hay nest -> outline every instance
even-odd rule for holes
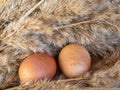
[[[0,89],[11,88],[10,90],[20,90],[25,89],[23,90],[33,89],[37,90],[41,89],[42,90],[47,89],[52,90],[71,89],[71,90],[80,88],[85,89],[84,87],[98,87],[120,87],[120,0],[0,0]],[[72,79],[67,79],[58,69],[58,71],[55,77],[52,81],[38,81],[34,83],[32,81],[25,83],[20,83],[18,75],[18,69],[20,64],[24,58],[33,53],[40,52],[49,54],[55,57],[57,57],[60,51],[63,47],[70,43],[75,43],[82,44],[88,50],[90,54],[92,59],[92,63],[90,71],[82,76],[78,78]]]

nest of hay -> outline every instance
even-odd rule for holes
[[[120,0],[1,0],[0,3],[0,89],[19,90],[29,90],[27,89],[44,90],[48,89],[51,90],[62,89],[66,90],[67,89],[71,90],[76,89],[90,89],[92,88],[96,89],[100,87],[105,88],[112,87],[116,87],[116,88],[120,87]],[[38,81],[34,83],[33,82],[21,83],[18,76],[18,70],[19,66],[23,59],[30,55],[30,54],[38,52],[45,53],[49,54],[57,58],[59,52],[63,47],[70,43],[75,43],[82,44],[88,50],[90,54],[92,59],[92,63],[90,71],[84,75],[74,79],[68,79],[58,70],[55,78],[51,81]]]

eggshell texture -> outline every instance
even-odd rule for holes
[[[53,57],[49,55],[45,54],[37,53],[35,54],[33,54],[29,56],[24,60],[20,66],[19,71],[19,77],[22,82],[30,81],[34,81],[46,79],[52,79],[56,73],[56,67],[57,69],[56,63]]]
[[[73,78],[78,77],[82,75],[88,71],[90,67],[91,63],[91,59],[89,54],[87,50],[83,46],[76,44],[70,44],[66,46],[61,50],[61,51],[59,55],[59,61],[58,59],[59,65],[59,66],[64,75],[65,75],[70,78]]]

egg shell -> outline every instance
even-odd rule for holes
[[[55,76],[57,67],[56,64],[56,63],[53,57],[49,55],[40,53],[35,53],[37,54],[33,54],[29,56],[24,60],[20,66],[19,71],[19,77],[22,82],[30,81],[34,81],[46,79],[51,79]]]
[[[88,71],[90,67],[91,63],[91,59],[89,53],[86,49],[86,47],[85,49],[82,45],[76,44],[70,44],[66,46],[60,51],[58,60],[59,66],[64,75],[70,78],[75,78],[76,76],[76,78],[82,75]]]

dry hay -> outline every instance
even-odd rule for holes
[[[63,89],[68,90],[67,89],[71,90],[76,89],[83,87],[120,87],[120,0],[40,0],[1,0],[0,3],[0,89],[16,87],[10,90],[32,89],[39,90],[39,89],[44,90],[48,89],[51,90]],[[54,80],[50,81],[40,81],[33,83],[32,81],[25,83],[20,84],[17,72],[20,64],[24,58],[31,54],[36,52],[47,53],[53,56],[57,59],[58,54],[62,47],[70,43],[76,43],[81,44],[87,48],[91,55],[92,59],[92,65],[90,71],[84,75],[79,77],[75,79],[68,79],[58,71]]]

